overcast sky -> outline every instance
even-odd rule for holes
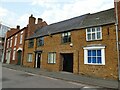
[[[88,13],[93,13],[108,9],[113,8],[114,6],[114,0],[0,0],[0,23],[7,25],[11,27],[16,27],[16,25],[20,25],[22,29],[24,27],[28,24],[28,19],[31,14],[37,18],[41,18],[49,24],[57,22],[71,18],[82,15]]]

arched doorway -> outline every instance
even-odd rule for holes
[[[17,60],[18,58],[17,65],[21,65],[22,52],[23,51],[19,50],[17,52],[17,57],[18,55]]]

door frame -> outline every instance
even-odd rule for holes
[[[38,55],[40,55],[40,60],[39,58],[40,62],[40,63],[39,63],[41,67],[41,54],[41,53],[36,53],[36,57],[35,60],[36,58],[35,63],[35,68],[38,68]]]
[[[74,70],[74,53],[60,53],[60,60],[61,58],[60,62],[61,60],[60,67],[60,71],[65,71],[63,70],[64,68],[64,64],[63,66],[64,62],[63,64],[64,60],[64,59],[63,55],[68,54],[72,54],[72,72],[71,73],[75,72],[74,71],[73,68]],[[68,72],[70,71],[66,71],[64,72]]]
[[[21,65],[22,55],[22,50],[18,50],[17,53],[17,65]],[[19,60],[18,56],[19,54],[19,52],[21,56],[20,57],[20,64],[18,64]]]
[[[42,54],[42,50],[38,50],[34,51],[35,55],[34,68],[38,68],[37,65],[38,59],[38,55],[40,55],[40,69],[41,67],[41,62],[42,56],[41,58]]]

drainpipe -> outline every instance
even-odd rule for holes
[[[115,5],[116,9],[115,7],[116,17],[116,24],[115,22],[116,28],[116,42],[117,46],[116,44],[117,48],[118,58],[118,82],[120,79],[120,71],[119,73],[120,69],[119,71],[120,67],[119,54],[119,45],[118,32],[118,4],[116,0]]]

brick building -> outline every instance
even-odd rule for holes
[[[118,56],[116,44],[116,26],[115,9],[113,8],[108,10],[107,10],[96,13],[83,15],[81,16],[70,19],[60,22],[51,24],[40,29],[36,30],[34,34],[26,39],[25,41],[24,54],[23,65],[25,66],[37,68],[43,68],[52,71],[62,71],[71,72],[77,74],[84,75],[92,77],[95,77],[107,79],[113,79],[117,80],[118,78]]]
[[[29,21],[27,27],[25,27],[21,29],[20,30],[20,26],[18,26],[15,28],[11,28],[10,31],[9,30],[6,34],[6,43],[4,48],[5,48],[4,63],[13,64],[22,65],[23,58],[24,52],[24,47],[23,49],[24,45],[25,38],[26,38],[33,34],[34,33],[34,29],[35,30],[38,28],[40,28],[48,24],[44,21],[41,20],[43,19],[38,18],[38,21],[36,25],[35,21],[36,19],[32,14],[29,18]]]

